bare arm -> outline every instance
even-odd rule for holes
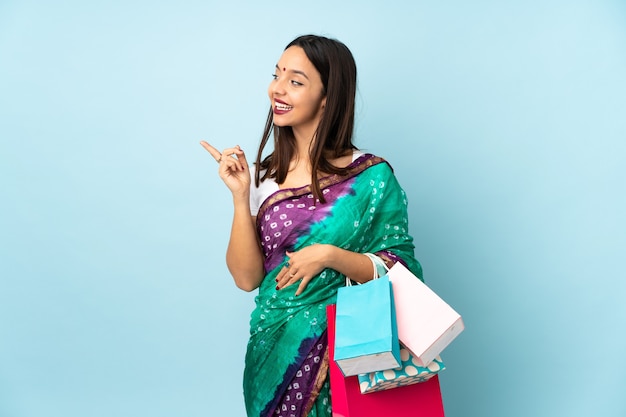
[[[251,291],[259,287],[264,275],[263,257],[256,233],[255,226],[255,219],[250,213],[249,197],[251,180],[250,174],[245,154],[238,146],[226,149],[222,153],[203,140],[200,144],[212,155],[219,164],[219,174],[231,192],[233,198],[234,212],[230,238],[226,256],[227,265],[237,286],[246,291]]]
[[[235,202],[235,208],[232,225],[230,238],[226,255],[226,262],[230,272],[234,279],[236,285],[241,289],[247,291],[252,291],[260,286],[264,276],[264,272],[263,257],[255,229],[255,218],[250,215],[249,199],[245,204]]]
[[[335,270],[343,274],[352,280],[357,282],[362,283],[372,280],[374,275],[374,266],[368,256],[358,253],[345,250],[335,246],[329,245],[331,248],[327,267]]]

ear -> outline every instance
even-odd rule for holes
[[[326,104],[327,96],[324,96],[321,102],[321,107],[319,108],[324,109]]]

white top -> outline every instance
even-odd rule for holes
[[[251,215],[256,216],[263,202],[271,195],[279,190],[279,186],[274,179],[266,179],[260,183],[259,187],[255,186],[254,180],[256,168],[254,163],[250,168],[251,179],[252,177],[250,192],[250,203]],[[352,163],[353,162],[364,153],[355,149],[353,153]]]

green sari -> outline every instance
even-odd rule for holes
[[[414,256],[413,238],[408,234],[407,200],[390,167],[383,159],[369,154],[363,154],[349,166],[349,174],[345,176],[332,175],[321,179],[320,184],[327,203],[322,204],[313,197],[310,186],[277,191],[264,201],[257,216],[257,227],[265,259],[266,276],[261,284],[250,323],[250,338],[247,349],[244,376],[244,394],[248,416],[252,417],[307,416],[312,417],[331,416],[330,398],[327,374],[328,364],[326,337],[327,324],[325,307],[335,302],[337,289],[345,285],[345,276],[334,270],[326,269],[310,281],[304,292],[296,297],[297,284],[276,291],[275,278],[286,262],[285,251],[296,251],[312,244],[329,244],[358,253],[376,253],[390,266],[399,260],[421,279],[421,268]]]

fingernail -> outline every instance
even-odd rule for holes
[[[280,289],[277,285],[276,288],[276,290],[279,290]]]

